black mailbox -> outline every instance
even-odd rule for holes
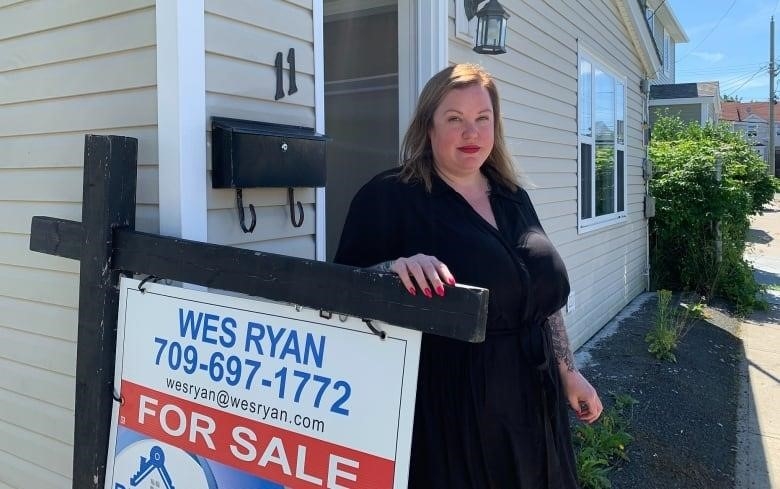
[[[327,138],[310,128],[269,123],[214,117],[212,121],[212,187],[218,188],[283,187],[323,187],[326,182],[326,168],[325,155]]]
[[[303,205],[294,198],[294,187],[323,187],[326,182],[326,137],[309,128],[226,118],[212,117],[212,188],[236,188],[236,201],[240,226],[247,233],[252,232],[256,223],[255,208],[250,204],[251,223],[245,225],[242,189],[254,187],[287,187],[291,221],[293,226],[300,227],[303,222]]]

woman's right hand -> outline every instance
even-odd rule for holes
[[[432,298],[434,292],[439,296],[444,296],[444,284],[455,285],[456,281],[446,265],[433,256],[420,254],[409,257],[403,257],[380,264],[373,268],[384,271],[390,271],[397,274],[411,295],[416,295],[418,288],[427,298]]]

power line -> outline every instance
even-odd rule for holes
[[[706,73],[710,72],[715,73],[730,73],[743,72],[748,70],[751,71],[755,69],[759,66],[766,66],[765,62],[756,62],[747,64],[735,65],[725,65],[718,67],[713,66],[709,67],[681,69],[676,70],[677,73]]]
[[[761,73],[765,68],[763,67],[755,72],[751,74],[738,77],[727,81],[720,85],[724,93],[738,90]]]
[[[675,61],[675,64],[679,63],[683,59],[684,59],[688,56],[700,46],[717,28],[725,18],[736,3],[736,0],[733,0],[731,4],[726,11],[721,17],[716,24],[700,42],[685,55]]]
[[[734,94],[748,83],[764,70],[764,68],[762,68],[757,71],[749,78],[743,83],[736,88],[730,91],[732,95]]]

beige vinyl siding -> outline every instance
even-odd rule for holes
[[[28,248],[31,216],[39,215],[81,220],[84,138],[85,133],[124,135],[139,138],[138,229],[158,231],[155,13],[153,0],[122,0],[47,1],[0,2],[0,311],[0,470],[0,488],[60,489],[71,486],[78,296],[79,262],[31,252]]]
[[[471,43],[455,37],[454,2],[450,3],[450,32],[449,55],[451,63],[470,61],[480,63],[498,79],[507,142],[519,168],[529,183],[529,192],[545,229],[565,260],[576,302],[576,310],[566,316],[572,346],[578,347],[646,287],[646,221],[643,214],[644,183],[640,164],[645,153],[641,124],[642,120],[643,95],[638,90],[642,74],[641,63],[615,5],[611,0],[562,0],[555,2],[503,0],[502,4],[509,12],[507,53],[499,56],[484,56],[473,53]],[[627,184],[626,207],[628,219],[623,223],[584,233],[578,232],[578,144],[577,123],[578,83],[578,41],[583,48],[626,78],[627,116],[626,139]]]
[[[207,0],[205,19],[206,59],[206,108],[210,142],[210,121],[212,116],[228,117],[309,127],[315,126],[314,99],[314,61],[312,3],[308,1],[265,0],[261,2],[246,0]],[[257,217],[257,226],[252,234],[243,233],[238,223],[235,189],[212,189],[210,179],[211,157],[210,150],[207,156],[209,175],[207,204],[208,208],[208,242],[308,258],[315,258],[315,190],[310,188],[295,189],[295,198],[303,204],[305,218],[302,227],[296,229],[291,223],[286,189],[272,188],[244,189],[243,196],[248,221],[250,204],[255,206]],[[284,66],[283,86],[286,96],[275,101],[276,85],[274,63],[277,52],[283,52]],[[297,93],[289,95],[287,54],[290,48],[295,48]]]

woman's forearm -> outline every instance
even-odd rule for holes
[[[555,357],[561,370],[571,372],[576,371],[573,355],[569,343],[568,337],[565,326],[562,312],[558,311],[547,319],[551,329],[553,349]]]

